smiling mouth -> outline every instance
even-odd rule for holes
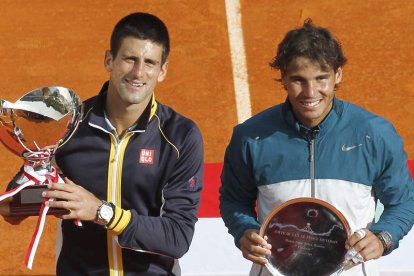
[[[306,107],[311,107],[309,108],[315,107],[322,101],[320,100],[315,100],[313,101],[301,101],[301,104]]]
[[[126,80],[126,81],[129,85],[137,88],[142,87],[147,84],[144,83],[142,82],[137,82]]]

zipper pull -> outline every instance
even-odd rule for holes
[[[316,137],[319,131],[319,129],[311,129],[313,130],[308,130],[306,134],[308,140],[309,146],[309,162],[313,162],[314,160],[314,152],[315,148],[314,147]]]

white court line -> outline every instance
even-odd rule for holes
[[[240,4],[240,0],[225,0],[227,20],[227,25],[229,37],[233,74],[233,78],[235,93],[236,103],[238,122],[241,123],[251,117],[251,108],[249,87],[244,44],[241,20]]]

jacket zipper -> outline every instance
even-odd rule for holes
[[[120,149],[124,141],[129,135],[129,133],[124,135],[120,140],[115,134],[105,131],[111,136],[114,142],[115,146],[114,160],[112,180],[112,187],[111,194],[107,197],[116,205],[118,205],[116,192],[117,190],[118,168],[119,163],[118,162],[120,153]],[[114,276],[119,276],[123,275],[122,271],[119,271],[118,257],[117,248],[118,244],[118,240],[117,236],[111,238],[112,248],[112,252],[111,252],[113,260],[113,270]],[[120,207],[120,201],[119,204]]]
[[[315,141],[318,130],[314,129],[309,131],[307,135],[309,146],[309,157],[310,169],[311,189],[311,196],[313,199],[316,195],[316,190],[315,192],[316,187],[315,180]]]
[[[116,136],[111,133],[114,139],[115,143],[114,165],[112,180],[112,186],[111,197],[112,201],[115,205],[119,205],[118,204],[116,197],[116,191],[117,175],[118,165],[119,153],[120,143],[121,145],[123,139],[119,140],[118,140]],[[119,270],[117,248],[117,238],[116,236],[112,238],[112,252],[115,276],[119,276]]]

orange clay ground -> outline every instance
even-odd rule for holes
[[[107,77],[103,64],[104,51],[108,48],[110,32],[115,23],[126,14],[138,11],[152,12],[162,18],[170,29],[172,48],[167,79],[158,88],[156,93],[157,99],[196,121],[202,130],[205,143],[205,163],[222,163],[224,151],[237,120],[227,26],[224,0],[173,0],[169,1],[131,0],[104,1],[2,0],[0,6],[2,13],[0,20],[0,54],[2,83],[0,90],[0,99],[14,101],[25,92],[44,86],[55,85],[70,87],[84,99],[96,94]],[[311,17],[315,23],[330,28],[342,43],[348,62],[344,69],[343,83],[337,93],[338,97],[358,104],[389,119],[404,138],[409,159],[414,159],[414,110],[411,106],[414,102],[414,55],[412,49],[414,42],[414,2],[403,0],[335,0],[300,1],[296,0],[241,0],[242,25],[245,44],[252,115],[285,99],[285,93],[275,79],[279,76],[267,66],[275,53],[276,46],[287,30],[301,25],[306,17]],[[36,221],[33,217],[16,226],[11,226],[0,219],[1,242],[0,275],[53,275],[55,258],[54,247],[56,219],[49,217],[36,257],[33,271],[24,267],[24,258]],[[22,163],[21,159],[0,146],[0,189],[3,189]]]

